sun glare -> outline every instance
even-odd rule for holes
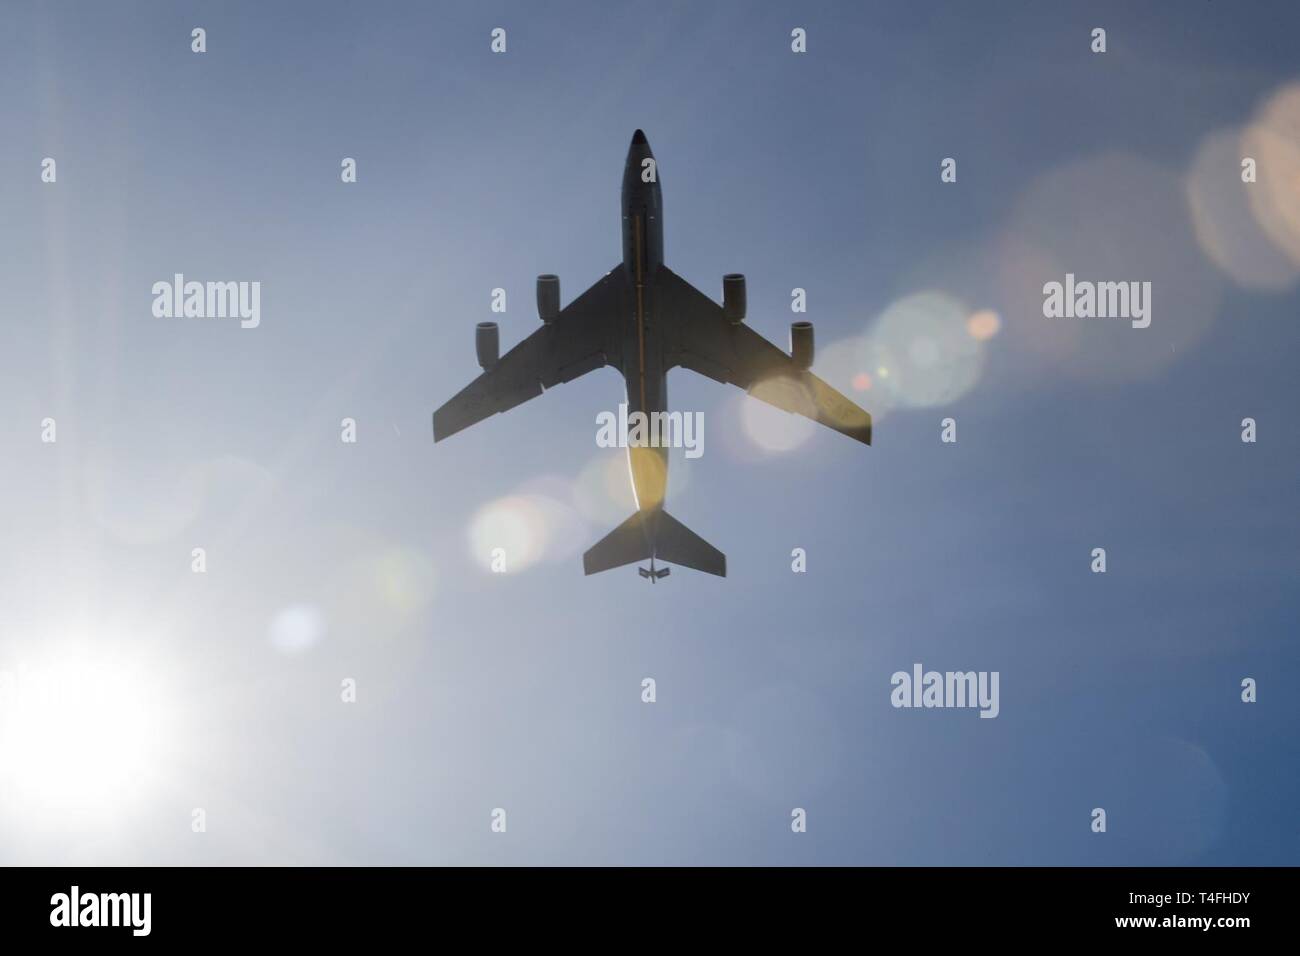
[[[104,645],[87,643],[50,649],[0,672],[0,813],[11,817],[10,823],[29,827],[45,819],[102,819],[116,815],[145,796],[158,776],[166,738],[175,728],[161,696],[164,685],[134,659],[100,649]]]

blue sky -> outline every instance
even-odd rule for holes
[[[1300,603],[1296,286],[1285,254],[1244,220],[1195,219],[1193,195],[1245,210],[1234,144],[1296,75],[1288,4],[662,4],[440,4],[53,4],[11,6],[0,48],[4,322],[0,670],[50,671],[50,654],[103,663],[100,706],[135,713],[134,724],[84,707],[57,747],[0,780],[0,860],[14,863],[1297,864],[1296,626]],[[566,303],[618,262],[621,161],[638,126],[659,157],[668,265],[715,298],[725,271],[748,274],[750,325],[782,345],[793,317],[816,323],[820,373],[878,416],[873,448],[748,411],[745,396],[679,369],[668,378],[673,407],[705,412],[706,454],[673,461],[667,508],[729,556],[726,581],[681,571],[651,590],[629,569],[584,579],[579,555],[631,511],[630,492],[604,486],[618,453],[595,447],[595,416],[623,397],[617,373],[601,370],[434,447],[428,416],[475,374],[473,323],[497,318],[504,349],[535,329],[534,276],[557,272]],[[1065,275],[1154,282],[1153,325],[1043,318],[1041,286]],[[262,282],[262,325],[152,317],[150,286],[175,274]],[[998,670],[1001,714],[891,708],[889,676],[918,662],[937,670]],[[1206,251],[1206,234],[1277,259],[1270,288],[1250,286]],[[948,358],[929,368],[887,387],[876,367],[930,347]],[[535,559],[498,576],[482,565],[494,533]],[[86,754],[119,754],[130,775],[107,788]],[[999,315],[997,335],[972,343],[964,323],[978,309]],[[793,287],[808,290],[808,315],[789,313]],[[358,183],[339,182],[341,158],[357,158]],[[940,419],[957,419],[958,443],[939,442]],[[1107,574],[1089,573],[1092,548],[1107,548]],[[1258,680],[1258,703],[1239,701],[1241,678]],[[1107,28],[1108,52],[1089,52],[1093,27]],[[957,183],[939,182],[942,158],[957,158]],[[794,26],[808,30],[808,53],[790,53]],[[791,808],[807,809],[808,833],[791,833]],[[192,27],[206,28],[208,53],[190,52]],[[1107,833],[1089,831],[1092,808],[1107,808]],[[57,159],[57,184],[39,181],[43,157]],[[1259,441],[1240,442],[1241,418],[1258,421]],[[492,288],[507,290],[506,314],[489,313]],[[339,441],[342,418],[358,422],[357,444]],[[504,56],[487,48],[496,26],[508,30]],[[488,829],[494,807],[508,810],[506,834]],[[808,551],[808,573],[790,572],[794,547]],[[357,681],[357,703],[339,701],[343,678]],[[44,418],[57,420],[57,443],[39,441]],[[207,550],[207,573],[191,573],[194,547]],[[1226,130],[1226,159],[1204,147]],[[1263,163],[1258,187],[1283,180]]]

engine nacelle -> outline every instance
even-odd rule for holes
[[[736,325],[741,324],[746,316],[747,305],[746,282],[744,274],[728,274],[723,276],[723,310],[726,317],[731,324]]]
[[[550,325],[555,321],[560,311],[560,292],[559,277],[552,274],[538,275],[536,287],[537,306],[539,317],[543,323]]]
[[[499,328],[496,322],[486,321],[477,323],[475,334],[475,348],[478,362],[483,370],[488,371],[497,364],[499,357]]]
[[[814,359],[814,331],[813,324],[809,321],[793,321],[790,327],[790,350],[793,364],[801,370],[807,370],[812,366]]]

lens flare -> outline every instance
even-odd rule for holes
[[[621,449],[608,449],[595,456],[584,466],[574,481],[571,499],[574,506],[588,522],[601,527],[612,527],[625,519],[636,507],[629,479],[625,452]]]
[[[155,543],[175,536],[191,524],[200,512],[205,492],[204,470],[202,465],[172,460],[160,460],[155,448],[138,451],[141,436],[135,435],[118,445],[111,444],[122,429],[101,437],[99,445],[90,451],[84,473],[85,494],[90,513],[97,525],[119,540],[134,544]]]
[[[805,417],[789,413],[755,397],[765,390],[771,392],[783,387],[782,383],[775,381],[768,383],[761,383],[755,387],[755,395],[739,395],[741,421],[744,434],[758,449],[770,453],[786,453],[802,446],[811,436],[817,426]]]
[[[586,529],[577,511],[554,494],[538,494],[529,490],[521,491],[489,503],[481,508],[469,524],[469,540],[473,559],[481,566],[490,570],[504,569],[509,572],[522,570],[542,560],[564,560],[573,555],[587,538]]]
[[[875,415],[891,407],[930,407],[949,403],[969,391],[978,381],[984,365],[984,344],[969,334],[966,308],[955,298],[941,292],[927,291],[904,297],[888,307],[861,342],[858,366],[871,378],[874,406],[870,409]]]
[[[988,309],[973,312],[967,320],[967,330],[970,336],[978,341],[985,342],[996,336],[1001,327],[1001,318],[995,311]]]
[[[629,448],[627,457],[631,482],[635,493],[646,498],[637,502],[640,509],[654,508],[662,504],[666,492],[667,472],[667,462],[658,448],[636,446]]]
[[[426,556],[412,549],[401,547],[396,547],[376,555],[371,566],[372,582],[376,594],[385,605],[401,613],[408,613],[428,603],[432,596],[432,567]]]
[[[1094,382],[1117,383],[1148,380],[1190,351],[1210,329],[1218,313],[1225,282],[1217,270],[1209,269],[1195,236],[1181,173],[1144,158],[1124,152],[1105,152],[1069,162],[1035,179],[1015,203],[1001,239],[1003,288],[997,297],[1009,327],[1008,343],[1051,360],[1042,371]],[[1149,327],[1133,327],[1134,314],[1104,319],[1048,317],[1044,310],[1047,283],[1065,283],[1068,274],[1083,282],[1137,283],[1149,291],[1145,309]]]
[[[1241,131],[1228,129],[1215,132],[1202,141],[1185,180],[1185,189],[1197,240],[1208,257],[1243,287],[1264,290],[1284,290],[1296,281],[1297,271],[1282,251],[1277,248],[1256,220],[1251,207],[1250,192],[1266,188],[1258,183],[1242,182],[1242,158],[1248,150]]]
[[[503,562],[506,569],[511,571],[523,569],[539,560],[544,550],[546,533],[545,519],[533,501],[527,497],[515,495],[501,498],[482,507],[471,521],[469,535],[473,559],[486,568],[492,569],[494,561]]]
[[[1242,137],[1243,154],[1256,161],[1257,183],[1246,185],[1252,211],[1261,228],[1294,263],[1300,264],[1300,84],[1291,84],[1282,88],[1269,99]]]
[[[319,607],[322,619],[318,638],[323,638],[326,621],[331,644],[341,647],[359,643],[387,642],[385,651],[391,657],[418,651],[420,631],[418,625],[437,595],[437,571],[430,554],[422,549],[393,541],[372,532],[345,525],[332,526],[305,550],[304,558],[314,550],[318,555],[315,574],[295,574],[292,593],[302,605]],[[312,632],[310,612],[293,615],[304,634]]]
[[[323,639],[326,631],[325,616],[319,608],[308,604],[289,606],[279,612],[271,621],[268,630],[268,639],[275,649],[286,655],[295,656],[309,650]]]

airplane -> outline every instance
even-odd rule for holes
[[[625,161],[622,185],[622,262],[562,309],[558,276],[543,273],[535,281],[540,327],[504,355],[499,355],[499,331],[496,322],[477,323],[474,346],[483,373],[432,414],[435,443],[495,414],[504,412],[595,369],[613,365],[624,375],[629,412],[661,413],[667,410],[666,373],[679,366],[742,389],[777,408],[804,416],[869,445],[872,433],[871,415],[809,371],[815,354],[812,322],[795,320],[790,327],[790,355],[745,325],[746,286],[743,274],[724,274],[721,306],[664,265],[662,199],[657,165],[644,132],[638,128],[633,135]],[[667,447],[628,442],[628,461],[637,510],[583,555],[585,575],[648,560],[650,568],[638,567],[639,575],[655,583],[670,573],[670,567],[655,568],[655,560],[725,577],[726,556],[664,510],[668,466]]]

